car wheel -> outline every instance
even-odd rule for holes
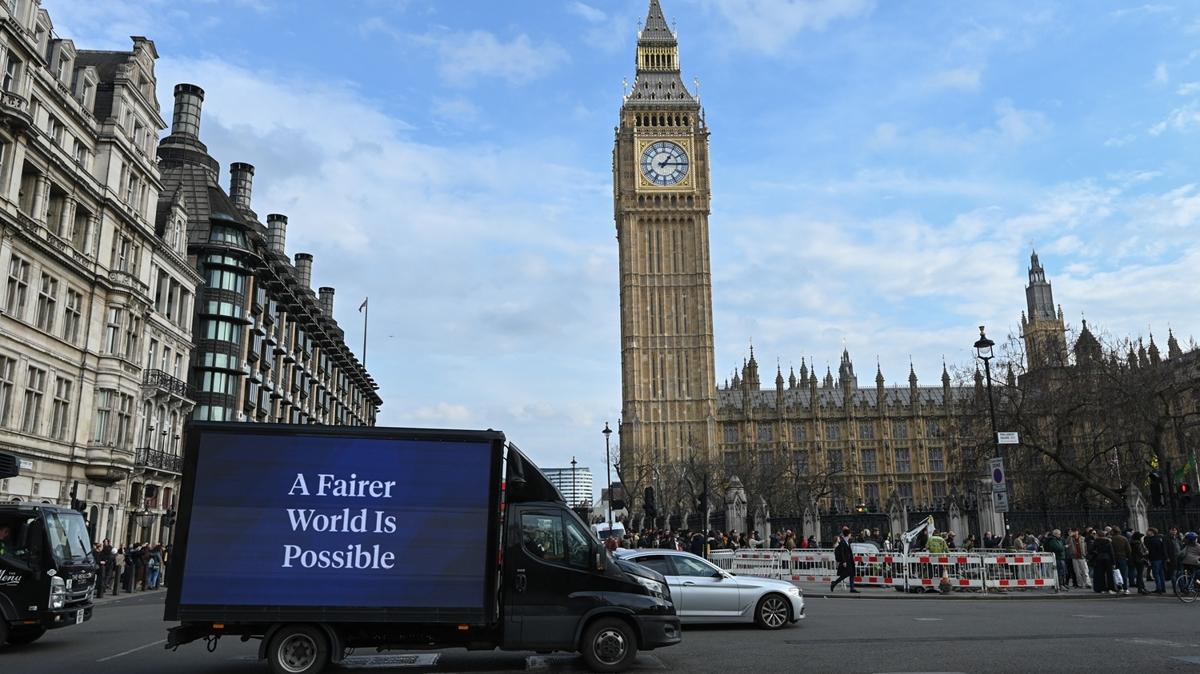
[[[786,625],[790,617],[790,606],[786,598],[778,594],[768,594],[759,600],[755,610],[755,623],[759,628],[771,630],[779,629]]]
[[[596,672],[618,672],[626,670],[633,662],[637,654],[637,646],[636,637],[631,627],[623,620],[615,618],[602,618],[591,624],[584,634],[580,649],[584,659],[590,670]]]
[[[286,625],[278,630],[272,637],[267,652],[267,658],[273,674],[320,674],[330,662],[330,650],[326,637],[318,628],[308,625]]]

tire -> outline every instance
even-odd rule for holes
[[[24,645],[32,643],[41,638],[47,631],[45,627],[39,626],[31,628],[26,628],[10,631],[7,636],[7,643],[11,645]]]
[[[4,647],[7,642],[7,638],[9,631],[8,622],[0,614],[0,650]]]
[[[791,608],[787,599],[781,595],[773,593],[762,597],[756,606],[754,616],[754,622],[759,628],[769,630],[777,630],[787,625],[791,617]]]
[[[1197,589],[1195,577],[1189,574],[1182,574],[1176,578],[1174,583],[1176,596],[1184,603],[1192,603],[1200,596]]]
[[[629,668],[636,658],[638,648],[635,632],[627,622],[616,618],[602,618],[592,623],[585,631],[580,646],[581,653],[590,670],[596,672],[620,672]]]
[[[267,657],[271,670],[275,674],[320,674],[330,662],[330,648],[325,635],[319,628],[309,625],[296,624],[283,626],[274,633],[267,649]]]

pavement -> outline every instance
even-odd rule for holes
[[[1107,597],[1105,602],[1068,596],[1024,601],[899,601],[855,594],[856,602],[808,595],[806,620],[774,632],[741,625],[687,626],[681,645],[641,654],[633,671],[720,672],[790,672],[798,670],[847,673],[956,672],[1040,672],[1155,671],[1200,673],[1200,604],[1186,605],[1173,598]],[[223,638],[212,653],[200,641],[171,652],[163,648],[167,623],[162,621],[164,592],[154,591],[101,599],[93,619],[81,625],[51,631],[37,643],[0,651],[0,672],[30,674],[72,672],[136,674],[266,674],[268,667],[256,659],[258,642]],[[576,655],[443,650],[384,652],[361,650],[332,672],[366,670],[377,672],[570,672],[585,671]]]

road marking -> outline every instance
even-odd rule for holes
[[[104,662],[130,654],[148,648],[165,643],[166,639],[160,639],[160,640],[150,643],[109,656],[97,660],[97,663]]]
[[[1172,656],[1172,659],[1178,660],[1192,664],[1200,664],[1200,656]]]
[[[347,657],[338,663],[339,667],[347,669],[371,669],[415,667],[433,667],[438,664],[441,653],[432,653],[430,654],[391,654],[352,656]],[[260,662],[259,657],[250,655],[243,655],[229,658],[233,661],[252,662]]]
[[[1192,645],[1168,640],[1151,638],[1123,638],[1115,640],[1137,645],[1156,646],[1175,648],[1184,648]]]
[[[564,655],[535,655],[526,657],[526,671],[543,672],[558,669],[564,666],[571,666],[577,663],[582,664],[582,658],[577,655],[562,654]],[[639,653],[630,669],[637,670],[664,670],[668,667],[656,656]]]
[[[928,617],[918,617],[913,619],[916,621],[930,622],[937,621],[942,621],[942,618]]]
[[[437,665],[441,654],[434,653],[432,654],[378,655],[364,656],[353,656],[346,658],[340,663],[341,667],[349,669],[366,669],[404,667],[432,667]]]

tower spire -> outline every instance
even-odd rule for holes
[[[675,36],[668,25],[659,0],[650,0],[646,19],[639,34],[639,43],[656,41],[675,42]]]

